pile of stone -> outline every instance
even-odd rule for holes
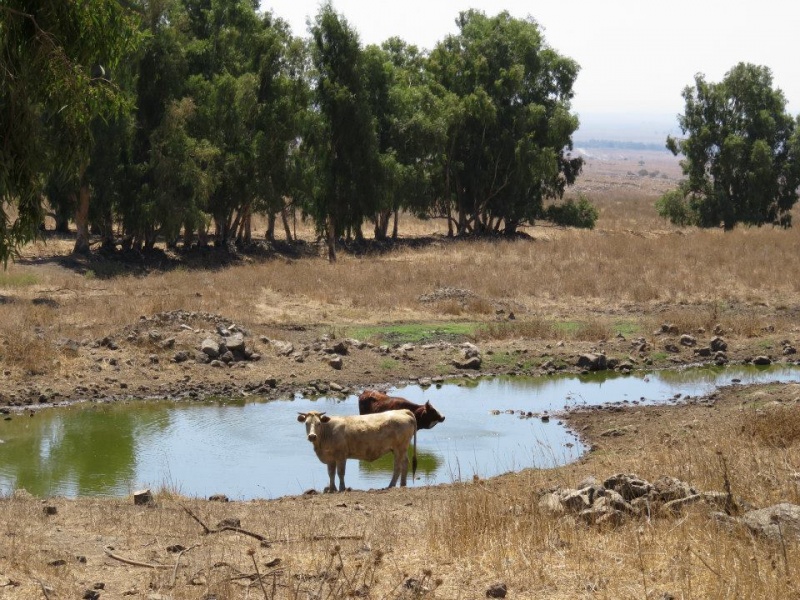
[[[742,499],[733,497],[726,492],[710,491],[699,491],[687,483],[672,477],[664,476],[651,483],[633,474],[615,474],[601,483],[595,477],[589,477],[572,489],[557,489],[545,491],[539,499],[540,510],[553,515],[571,515],[589,524],[615,526],[634,519],[666,517],[679,515],[689,505],[704,503],[713,508],[709,513],[709,517],[720,525],[731,529],[742,528],[754,535],[781,542],[787,540],[800,541],[800,506],[789,503],[782,503],[756,510]]]
[[[587,478],[574,489],[559,489],[547,491],[540,499],[539,508],[554,515],[571,514],[590,524],[603,524],[618,525],[632,518],[651,518],[678,514],[688,505],[704,501],[720,509],[734,510],[738,506],[733,498],[723,492],[700,492],[687,483],[672,477],[665,476],[651,483],[633,474],[615,474],[601,483],[594,477]]]

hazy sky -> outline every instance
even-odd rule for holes
[[[773,71],[774,85],[784,91],[791,114],[800,112],[800,50],[797,37],[800,30],[800,4],[792,0],[761,0],[757,2],[738,0],[507,0],[503,2],[488,0],[406,0],[395,2],[376,0],[333,0],[334,7],[359,33],[362,44],[379,43],[394,35],[428,50],[456,28],[453,21],[461,9],[476,8],[491,16],[506,9],[515,17],[533,16],[543,28],[546,42],[561,53],[576,60],[582,66],[575,87],[573,110],[585,115],[590,113],[659,114],[675,115],[683,110],[682,89],[692,83],[695,73],[704,73],[709,81],[719,81],[730,68],[742,61],[768,66]],[[289,22],[295,35],[307,35],[306,19],[315,15],[320,4],[317,0],[262,0],[262,8],[271,10]]]

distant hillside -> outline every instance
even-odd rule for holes
[[[580,125],[573,137],[577,145],[593,147],[608,147],[631,150],[665,150],[665,143],[668,135],[677,136],[681,135],[676,116],[667,114],[619,114],[597,113],[579,113]]]
[[[651,143],[628,141],[601,139],[591,139],[587,140],[575,139],[572,144],[576,148],[605,148],[625,150],[637,150],[660,151],[669,152],[664,142],[660,143]]]

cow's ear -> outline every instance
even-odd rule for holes
[[[321,422],[326,423],[330,421],[331,417],[323,414],[320,418]]]
[[[297,417],[297,421],[303,423],[301,422],[305,422],[307,415],[303,413],[299,413]]]
[[[425,406],[428,408],[432,407],[431,406],[429,399],[427,402],[426,400]]]

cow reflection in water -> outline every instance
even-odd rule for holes
[[[298,414],[297,420],[306,425],[307,438],[313,445],[315,453],[321,462],[327,465],[330,482],[326,491],[336,492],[335,475],[339,477],[339,491],[346,490],[344,478],[347,459],[351,458],[369,461],[373,461],[390,452],[394,455],[393,475],[388,487],[395,487],[399,478],[401,486],[406,486],[408,466],[408,447],[413,437],[412,480],[415,474],[417,465],[416,444],[416,418],[410,410],[395,410],[378,414],[347,416],[329,416],[322,412],[312,411]]]

